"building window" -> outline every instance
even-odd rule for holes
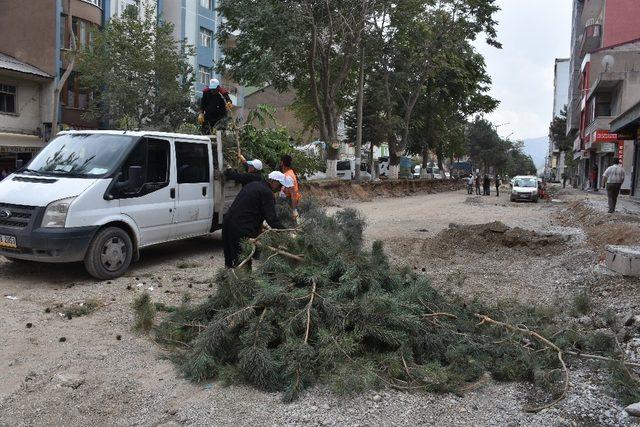
[[[103,7],[103,0],[83,0],[84,2],[92,4],[102,9]]]
[[[17,113],[16,108],[16,104],[17,87],[12,85],[2,84],[0,82],[0,112],[5,113],[9,113],[13,114]]]
[[[211,10],[213,10],[213,0],[200,0],[200,3],[201,7]]]
[[[74,17],[72,19],[72,27],[78,46],[83,48],[88,46],[92,46],[93,42],[93,36],[92,31],[96,26],[96,25],[84,20]],[[71,35],[68,30],[67,25],[67,15],[61,15],[60,32],[61,43],[62,49],[71,49]]]
[[[212,31],[202,27],[200,29],[200,39],[201,37],[200,44],[203,46],[210,48],[212,47],[213,33]]]
[[[83,110],[88,108],[92,98],[90,93],[87,89],[81,88],[77,74],[78,73],[72,72],[65,83],[61,95],[61,104],[67,108],[79,109]],[[64,72],[64,70],[60,70],[61,76]]]
[[[124,12],[127,8],[132,6],[137,7],[137,0],[120,0],[119,5],[118,16],[122,16]]]
[[[199,66],[199,72],[200,80],[199,78],[200,83],[204,85],[208,85],[210,81],[211,77],[212,69],[204,66]]]

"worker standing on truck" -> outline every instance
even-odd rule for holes
[[[274,171],[269,174],[267,179],[248,183],[239,192],[224,218],[222,233],[226,268],[234,268],[238,262],[238,257],[241,251],[241,240],[247,238],[254,238],[258,236],[262,225],[265,220],[271,228],[281,229],[283,227],[276,215],[274,193],[280,192],[283,187],[292,186],[290,181],[282,172]]]
[[[202,133],[206,135],[211,134],[213,130],[221,120],[227,117],[229,111],[233,105],[228,91],[222,87],[217,79],[211,79],[209,86],[204,88],[200,104],[200,115],[198,120],[202,126]]]
[[[230,168],[225,171],[225,178],[238,182],[244,186],[251,182],[258,181],[262,180],[262,176],[263,164],[259,159],[255,159],[248,161],[239,153],[238,157],[246,169],[247,173],[243,173],[235,171]]]
[[[297,176],[295,172],[292,168],[292,157],[287,154],[282,156],[281,155],[280,167],[281,171],[292,181],[293,185],[289,188],[285,188],[283,192],[285,197],[287,198],[293,211],[293,217],[296,221],[298,217],[297,207],[302,196],[299,190],[299,185]]]

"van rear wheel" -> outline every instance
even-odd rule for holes
[[[98,232],[90,245],[84,260],[84,264],[88,273],[95,278],[103,280],[112,279],[122,276],[131,264],[133,253],[133,245],[130,237],[123,229],[116,227],[109,227]]]

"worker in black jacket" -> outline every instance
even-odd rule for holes
[[[254,238],[258,236],[262,225],[264,221],[273,228],[281,229],[283,227],[276,215],[274,193],[279,193],[283,186],[288,188],[293,184],[284,174],[278,171],[269,173],[268,179],[249,183],[239,192],[224,218],[222,234],[224,247],[225,267],[234,268],[238,262],[238,257],[241,251],[241,240],[247,238]]]
[[[202,133],[207,135],[211,134],[212,129],[216,127],[219,121],[227,117],[228,113],[228,110],[232,108],[232,101],[227,90],[221,86],[217,79],[211,79],[209,85],[203,89],[203,95],[200,102],[200,113],[204,115],[204,121],[202,124]]]
[[[263,166],[262,162],[258,159],[248,161],[241,155],[239,155],[239,159],[244,165],[247,171],[246,173],[238,172],[228,168],[225,172],[225,178],[235,181],[243,186],[251,182],[258,181],[262,180],[262,172]]]

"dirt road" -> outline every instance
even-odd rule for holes
[[[412,394],[388,391],[350,398],[336,396],[319,387],[292,404],[282,404],[279,395],[260,392],[247,387],[224,387],[220,384],[194,384],[180,378],[159,347],[147,337],[132,331],[133,315],[130,302],[144,290],[149,290],[155,302],[178,304],[187,293],[196,301],[216,291],[212,281],[215,270],[223,265],[220,236],[215,236],[146,250],[126,277],[103,283],[89,279],[79,265],[54,266],[0,262],[0,425],[292,425],[557,425],[574,421],[610,425],[631,422],[619,405],[603,391],[598,376],[579,363],[573,363],[574,377],[569,398],[558,407],[533,415],[522,411],[531,386],[524,384],[498,384],[491,381],[462,397],[450,395]],[[466,298],[512,299],[535,304],[567,304],[598,262],[593,252],[585,244],[585,236],[580,228],[559,225],[553,218],[566,208],[566,204],[511,204],[507,196],[469,197],[464,191],[342,204],[359,209],[368,220],[367,238],[383,240],[396,263],[430,276],[438,287]],[[502,241],[475,240],[474,229],[449,229],[449,224],[485,224],[495,221],[564,238],[547,244],[527,243],[510,248]],[[101,306],[89,315],[69,319],[61,313],[94,298]],[[627,310],[640,308],[637,292],[621,296]],[[618,280],[610,286],[626,289],[639,285]]]

